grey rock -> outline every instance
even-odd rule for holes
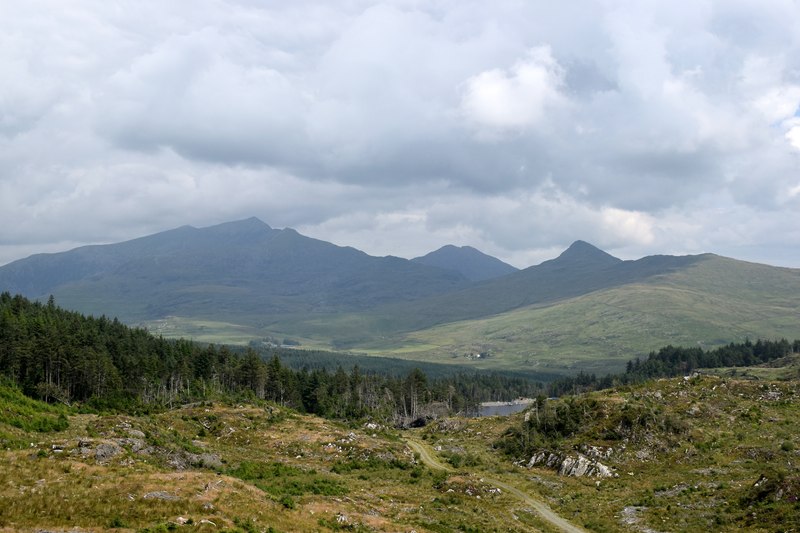
[[[541,451],[532,456],[527,465],[529,468],[535,466],[539,465],[558,470],[559,474],[564,476],[579,477],[585,476],[602,478],[611,477],[618,477],[611,468],[601,463],[582,454],[570,455],[565,456],[560,454],[545,451]]]
[[[144,449],[147,445],[145,441],[139,438],[122,438],[118,439],[115,439],[115,442],[121,446],[126,448],[130,448],[131,451],[137,453]]]
[[[191,454],[190,452],[186,457],[188,461],[192,466],[219,470],[223,468],[223,464],[219,455],[211,453]]]
[[[118,455],[123,452],[123,449],[115,443],[110,443],[102,443],[97,445],[94,451],[95,457],[98,461],[106,461]]]
[[[146,500],[151,499],[166,501],[176,501],[181,499],[177,496],[164,491],[155,491],[147,493],[142,498]]]

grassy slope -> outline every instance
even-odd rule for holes
[[[548,448],[569,453],[586,444],[613,449],[603,462],[614,469],[620,477],[601,480],[563,477],[548,469],[517,466],[495,446],[510,425],[521,423],[523,416],[443,420],[413,432],[455,468],[450,472],[435,472],[414,463],[411,453],[392,430],[349,427],[275,407],[200,405],[148,416],[69,414],[69,429],[45,433],[13,427],[0,417],[0,429],[26,444],[22,450],[0,448],[0,530],[87,529],[219,531],[221,526],[246,531],[268,530],[283,531],[550,531],[526,503],[487,481],[494,478],[546,502],[557,514],[591,531],[699,531],[774,531],[800,528],[800,452],[800,393],[797,381],[768,383],[711,377],[659,381],[627,389],[592,393],[586,407],[597,412],[573,434]],[[60,411],[0,388],[4,409],[41,411],[46,417]],[[651,413],[626,431],[618,429],[627,412]],[[178,526],[178,516],[192,520],[193,525]]]
[[[724,377],[743,379],[777,381],[800,380],[800,355],[794,354],[771,362],[756,366],[743,368],[741,367],[727,367],[711,369],[704,369],[702,373]]]
[[[714,257],[680,272],[658,277],[646,282],[600,291],[548,305],[527,307],[487,318],[458,322],[362,344],[358,348],[388,355],[443,362],[465,362],[470,353],[491,352],[490,359],[470,359],[475,366],[602,372],[621,369],[627,360],[668,344],[709,347],[750,338],[800,338],[800,272]]]
[[[419,433],[444,458],[470,464],[512,482],[519,489],[538,493],[559,515],[591,531],[796,531],[800,526],[800,392],[797,381],[767,383],[712,377],[664,380],[626,389],[587,394],[587,409],[596,412],[573,435],[541,449],[574,455],[586,445],[609,451],[608,458],[600,460],[615,471],[619,477],[602,479],[565,477],[548,468],[518,466],[511,470],[496,452],[496,445],[511,423],[499,418],[470,420],[455,424],[433,424]],[[630,429],[620,430],[620,423],[635,412],[649,414]],[[523,415],[515,415],[513,424],[521,424]],[[669,419],[668,429],[659,424]]]
[[[68,429],[43,433],[10,426],[3,416],[0,424],[0,531],[23,531],[81,529],[152,530],[220,531],[223,527],[236,531],[393,531],[445,532],[471,527],[481,531],[528,531],[506,513],[514,498],[492,494],[475,475],[459,476],[458,492],[449,492],[448,476],[417,465],[412,454],[392,430],[346,426],[273,406],[226,406],[217,404],[188,407],[148,416],[70,414]],[[27,410],[35,403],[48,417],[50,408],[0,387],[1,406]],[[181,528],[179,517],[193,521]],[[469,486],[477,491],[464,494]]]
[[[398,333],[398,324],[406,323],[408,310],[394,318],[391,313],[343,314],[300,319],[293,317],[276,322],[244,328],[233,324],[221,325],[183,318],[157,322],[166,336],[188,336],[200,340],[241,342],[246,338],[270,334],[279,338],[293,337],[309,348],[331,348],[433,362],[467,364],[482,368],[522,369],[571,373],[580,370],[601,373],[620,370],[628,360],[668,344],[709,347],[750,338],[800,338],[800,270],[765,266],[714,256],[706,256],[687,268],[636,283],[597,291],[581,296],[517,309],[483,318],[453,322],[406,333]],[[489,352],[493,357],[477,359],[470,355]]]

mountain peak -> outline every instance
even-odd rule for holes
[[[265,234],[273,231],[272,227],[255,217],[251,217],[245,219],[223,223],[201,229],[199,230],[209,235],[224,236],[249,236]]]
[[[515,267],[509,265],[470,246],[459,247],[452,245],[446,245],[426,255],[412,259],[412,261],[418,263],[459,272],[471,281],[480,281],[499,277],[518,271]]]
[[[245,229],[253,229],[268,230],[272,229],[270,226],[255,216],[253,216],[245,219],[223,223],[213,227],[223,227]]]
[[[555,261],[562,262],[568,262],[593,263],[601,266],[613,264],[621,262],[621,260],[594,246],[582,240],[577,240],[570,245]]]

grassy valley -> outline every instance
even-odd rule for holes
[[[91,317],[3,291],[0,299],[0,531],[379,531],[402,532],[627,531],[636,533],[681,531],[792,531],[800,528],[800,397],[798,365],[800,341],[729,342],[750,339],[800,339],[800,271],[753,264],[710,255],[621,261],[585,243],[576,243],[556,260],[488,280],[468,282],[462,272],[390,258],[373,258],[251,220],[204,231],[187,228],[120,245],[122,257],[94,247],[56,259],[75,262],[63,272],[47,256],[7,269],[19,283],[35,284],[37,267],[64,294],[111,312],[135,307],[149,331],[104,316]],[[464,418],[456,415],[475,412],[480,401],[532,397],[528,410],[509,417]],[[183,261],[209,261],[182,280]],[[206,245],[225,242],[228,256]],[[357,353],[321,353],[333,347]],[[189,240],[176,256],[176,241]],[[331,269],[322,256],[336,258]]]

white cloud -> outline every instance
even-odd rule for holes
[[[566,99],[561,91],[564,81],[564,70],[553,57],[551,49],[547,46],[541,46],[529,50],[525,58],[517,62],[509,69],[494,69],[482,72],[465,81],[461,104],[461,109],[468,120],[474,122],[479,128],[487,127],[491,130],[506,130],[519,131],[542,124],[548,109],[566,104]]]
[[[800,150],[800,118],[794,118],[784,122],[784,126],[786,129],[785,137],[789,144],[795,148],[795,149]]]
[[[629,257],[644,253],[755,250],[765,258],[800,249],[800,236],[789,224],[797,209],[800,83],[800,8],[796,2],[641,2],[625,5],[589,0],[565,5],[516,2],[301,1],[289,3],[199,0],[189,9],[182,3],[77,0],[67,9],[54,0],[8,3],[0,20],[0,227],[0,263],[36,249],[49,250],[68,244],[119,240],[188,223],[198,226],[256,214],[275,227],[290,226],[377,254],[419,255],[449,242],[475,246],[519,264],[545,259],[579,238]]]

